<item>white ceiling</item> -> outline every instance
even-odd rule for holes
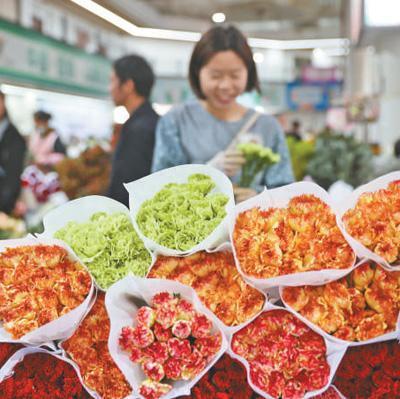
[[[207,30],[211,23],[211,17],[214,12],[222,12],[226,14],[227,22],[234,23],[248,35],[276,39],[296,39],[337,37],[341,36],[341,30],[342,0],[99,0],[100,3],[135,23],[142,26],[160,28],[201,31]]]

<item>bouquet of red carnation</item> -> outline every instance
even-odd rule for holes
[[[2,367],[11,356],[13,354],[19,349],[23,347],[22,345],[18,344],[10,343],[6,343],[2,342],[1,344],[0,342],[0,367]]]
[[[397,340],[390,341],[362,346],[352,347],[348,349],[337,371],[335,384],[342,394],[347,397],[356,399],[367,398],[392,399],[400,397],[400,345]]]
[[[97,392],[102,399],[122,399],[129,395],[131,388],[121,372],[114,362],[109,352],[108,345],[108,340],[110,328],[110,321],[104,303],[105,297],[104,293],[98,293],[96,301],[88,314],[71,337],[63,343],[62,347],[75,362],[79,367],[83,381],[87,387]]]
[[[256,399],[261,398],[253,392],[247,381],[246,371],[244,366],[236,360],[225,354],[202,378],[192,389],[190,396],[183,396],[178,399],[206,399],[210,398],[221,399]]]
[[[140,364],[143,371],[147,378],[140,386],[140,393],[147,399],[156,399],[169,392],[173,387],[167,381],[190,380],[196,377],[208,364],[221,348],[222,338],[220,333],[212,334],[212,322],[203,314],[196,311],[191,303],[177,295],[173,295],[167,292],[161,292],[152,297],[152,307],[144,306],[139,309],[136,315],[136,327],[128,326],[122,328],[119,343],[123,350],[127,351],[130,355],[132,362]]]
[[[330,366],[327,360],[327,349],[324,339],[286,310],[274,309],[263,313],[241,330],[234,334],[232,341],[232,348],[234,352],[248,361],[250,370],[250,377],[253,384],[274,398],[302,398],[307,392],[319,390],[328,384],[330,373]]]
[[[73,367],[69,364],[47,353],[32,353],[25,356],[22,361],[14,367],[14,373],[0,383],[0,397],[3,399],[88,399],[91,397],[83,388]]]
[[[314,399],[342,399],[337,390],[332,386],[330,386],[326,391],[319,395],[314,397]]]

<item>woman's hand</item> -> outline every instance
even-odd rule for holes
[[[254,190],[250,188],[245,188],[237,186],[233,186],[233,190],[235,199],[235,202],[238,203],[242,202],[258,194],[257,193],[255,190]]]
[[[226,149],[228,150],[217,153],[216,156],[209,161],[208,164],[216,168],[221,170],[228,176],[232,177],[236,175],[242,167],[246,161],[244,157],[241,152],[235,149]]]

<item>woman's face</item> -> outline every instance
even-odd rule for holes
[[[216,53],[201,69],[199,76],[201,89],[208,103],[215,108],[228,108],[234,104],[237,97],[245,91],[248,78],[248,72],[246,66],[241,58],[234,51],[228,50]]]

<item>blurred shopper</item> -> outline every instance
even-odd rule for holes
[[[394,154],[395,158],[400,159],[400,139],[399,139],[395,142],[394,147]]]
[[[153,171],[188,163],[210,164],[217,167],[237,181],[239,172],[245,161],[242,155],[237,151],[238,138],[250,132],[252,136],[256,136],[258,141],[280,154],[281,161],[259,175],[251,188],[234,187],[236,200],[240,202],[260,192],[264,186],[274,187],[293,182],[293,176],[289,155],[281,127],[274,118],[244,107],[237,102],[237,97],[243,93],[255,90],[260,91],[258,78],[252,52],[243,34],[234,26],[216,26],[207,31],[195,46],[191,57],[189,69],[189,80],[197,99],[176,107],[160,119],[157,129],[155,150],[153,164]]]
[[[294,120],[293,122],[292,120],[291,128],[286,134],[287,137],[291,137],[298,141],[300,141],[302,140],[301,131],[301,124],[298,120]]]
[[[154,148],[155,132],[158,116],[151,106],[149,99],[154,82],[154,74],[149,64],[141,57],[137,55],[129,55],[118,60],[114,63],[111,77],[110,90],[115,105],[125,107],[130,115],[128,119],[122,127],[113,158],[110,185],[108,191],[108,196],[128,206],[128,194],[123,184],[142,178],[150,173]]]
[[[61,140],[58,136],[54,128],[50,127],[51,114],[41,110],[34,113],[35,130],[29,141],[29,150],[31,159],[31,163],[35,164],[40,169],[44,172],[48,172],[53,170],[54,166],[64,158],[66,153],[66,149]]]
[[[26,150],[26,145],[24,140],[15,127],[9,120],[5,104],[5,95],[0,91],[0,211],[9,213],[13,210],[21,188],[20,177],[23,167]]]

